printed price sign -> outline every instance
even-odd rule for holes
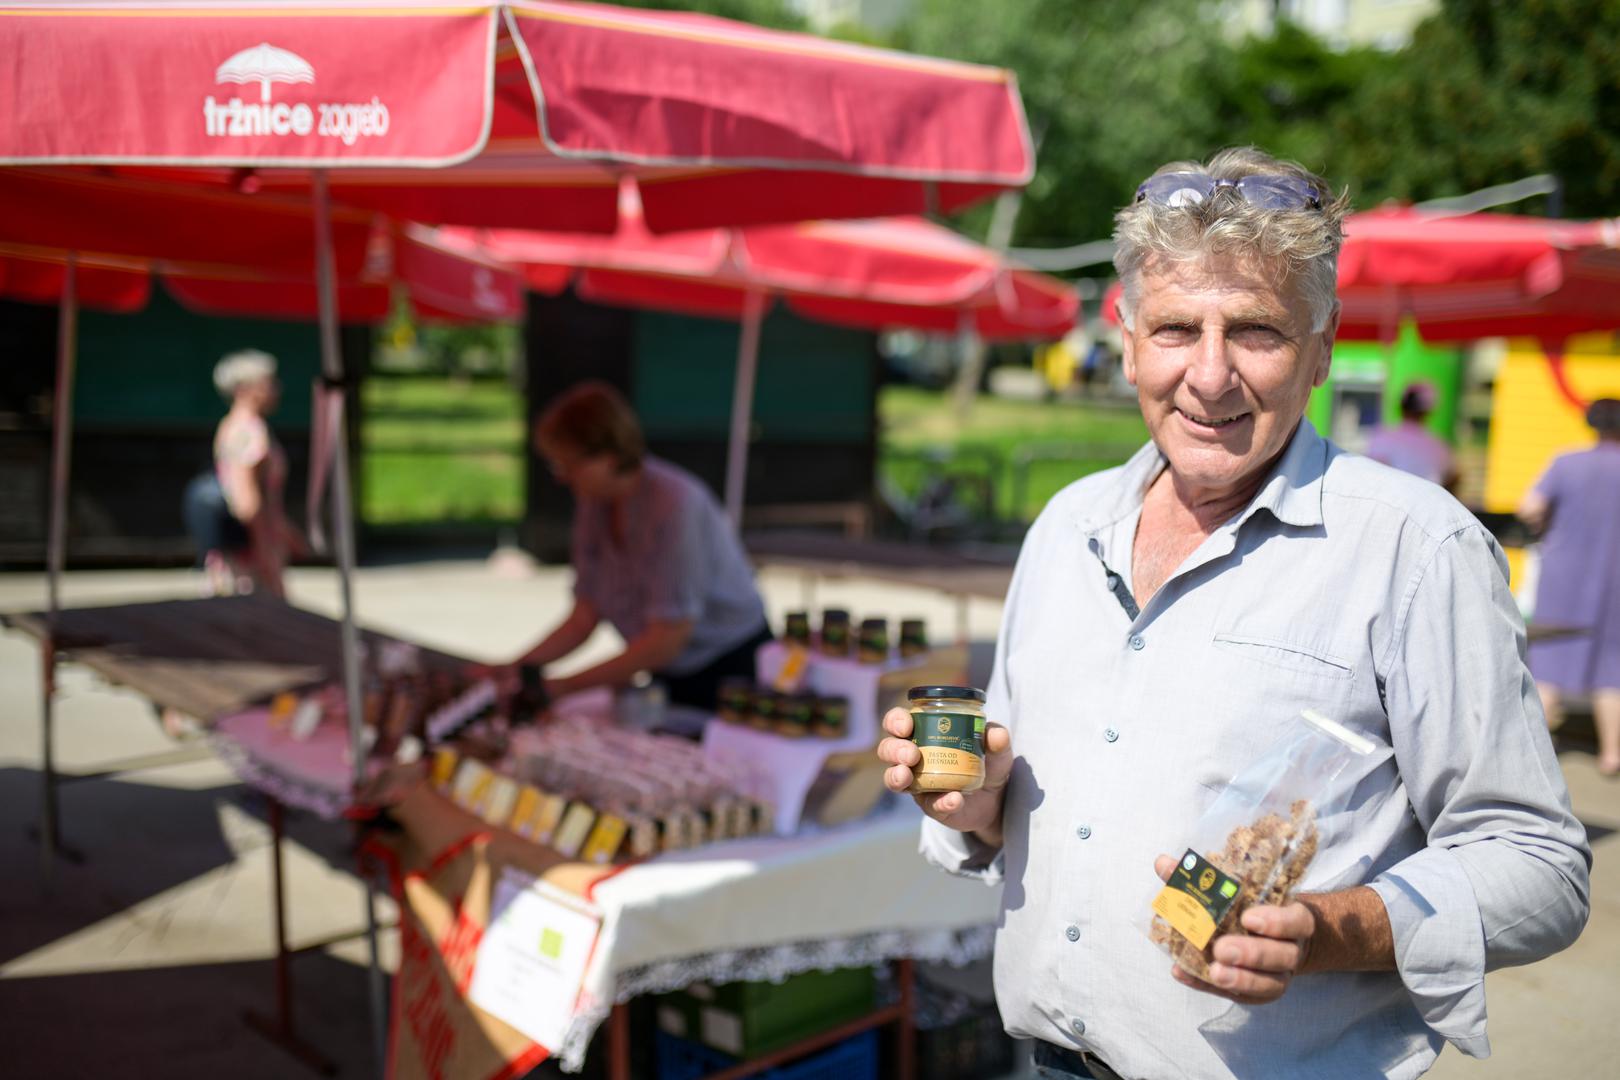
[[[600,912],[585,900],[508,867],[496,887],[489,924],[480,943],[469,995],[472,1002],[551,1050],[560,1047],[570,1025],[601,920]]]

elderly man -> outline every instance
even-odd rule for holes
[[[1135,387],[1153,440],[1122,467],[1079,480],[1053,499],[1027,536],[1008,598],[989,695],[987,782],[979,792],[924,795],[923,854],[945,869],[1004,884],[994,981],[1007,1029],[1033,1039],[1044,1075],[1059,1077],[1408,1078],[1424,1073],[1447,1040],[1474,1057],[1487,1055],[1484,972],[1544,957],[1572,943],[1587,919],[1590,854],[1550,747],[1501,553],[1483,528],[1442,489],[1333,447],[1302,419],[1309,393],[1326,378],[1337,317],[1335,278],[1344,206],[1315,175],[1249,148],[1160,169],[1117,216],[1116,265],[1123,283],[1124,373]],[[1376,744],[1353,765],[1351,809],[1321,824],[1321,844],[1296,902],[1246,910],[1241,929],[1214,939],[1210,984],[1180,974],[1143,931],[1154,887],[1219,789],[1299,722],[1306,707],[1325,713]],[[919,759],[907,712],[893,710],[879,751],[891,789],[906,790]]]

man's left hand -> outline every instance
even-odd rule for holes
[[[1205,982],[1172,965],[1172,976],[1187,987],[1245,1004],[1265,1004],[1279,999],[1287,990],[1292,978],[1303,970],[1316,929],[1316,919],[1311,909],[1297,901],[1284,905],[1256,905],[1244,911],[1239,920],[1247,934],[1219,934],[1210,946],[1213,959],[1209,972],[1211,982]],[[1161,854],[1154,865],[1161,879],[1167,881],[1177,862],[1173,857]]]

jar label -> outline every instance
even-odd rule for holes
[[[984,753],[983,744],[985,717],[962,713],[942,713],[913,711],[913,740],[919,748],[935,748],[966,752],[982,759]]]

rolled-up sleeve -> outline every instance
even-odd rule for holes
[[[1484,979],[1486,970],[1539,960],[1570,945],[1579,934],[1589,913],[1590,852],[1583,827],[1574,816],[1525,657],[1524,628],[1508,588],[1506,560],[1485,531],[1471,525],[1441,540],[1402,598],[1405,608],[1385,666],[1385,694],[1397,764],[1411,806],[1428,839],[1426,847],[1395,864],[1370,883],[1386,905],[1394,936],[1397,969],[1418,1010],[1431,1028],[1470,1056],[1488,1056]]]

